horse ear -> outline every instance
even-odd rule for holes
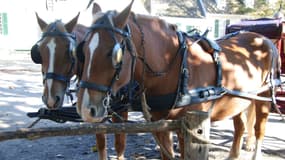
[[[132,5],[134,1],[135,0],[131,0],[133,1],[120,13],[116,16],[114,20],[115,26],[119,28],[123,28],[126,24],[129,16],[131,12]]]
[[[93,3],[92,13],[93,15],[97,13],[102,11],[101,6],[100,8],[99,4],[95,3]]]
[[[67,31],[67,32],[71,33],[76,24],[77,24],[78,18],[80,14],[80,12],[79,12],[76,17],[74,17],[71,21],[66,24],[65,23],[65,27]]]
[[[37,21],[42,31],[46,28],[48,24],[38,16],[37,12],[35,13],[36,15]]]

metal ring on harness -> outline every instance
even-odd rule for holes
[[[112,99],[111,97],[111,93],[109,92],[107,92],[106,97],[104,97],[103,101],[102,99],[102,104],[105,109],[108,110],[106,109],[110,108]]]
[[[182,73],[188,74],[189,72],[188,68],[183,68],[182,71]]]

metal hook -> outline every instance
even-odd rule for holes
[[[111,93],[109,92],[107,92],[106,97],[105,96],[102,102],[103,106],[106,110],[109,108],[110,108],[111,104],[112,97],[111,99]]]

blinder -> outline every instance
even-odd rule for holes
[[[125,45],[119,44],[121,43],[116,43],[113,48],[111,54],[112,60],[112,64],[114,68],[118,68],[120,63],[122,62],[123,55],[124,51]],[[81,41],[83,42],[80,42],[76,48],[76,56],[77,58],[80,62],[84,63],[85,58],[83,49],[85,42],[86,41]]]
[[[112,64],[115,69],[119,68],[122,62],[123,55],[124,51],[123,48],[122,48],[120,43],[116,43],[113,48],[112,51],[112,56],[111,54],[112,58]]]
[[[36,44],[31,48],[31,57],[32,61],[36,64],[42,64],[42,60],[39,50],[39,46],[40,45]]]
[[[38,43],[34,45],[33,45],[31,49],[31,57],[32,61],[36,64],[42,64],[42,58],[40,54],[39,47]],[[71,56],[73,58],[75,50],[76,50],[75,47],[75,45],[71,42],[69,43],[68,52]]]
[[[68,52],[71,56],[72,60],[73,59],[75,50],[76,50],[75,45],[76,47],[76,38],[74,34],[65,32],[58,31],[56,27],[56,23],[59,21],[55,21],[48,29],[47,32],[43,33],[42,37],[41,38],[31,49],[31,58],[34,63],[38,64],[42,64],[42,58],[40,54],[39,47],[40,42],[43,41],[44,38],[50,36],[54,36],[67,37],[69,41]]]

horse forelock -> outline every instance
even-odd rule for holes
[[[55,21],[47,25],[45,29],[44,28],[42,32],[44,33],[49,32],[57,32],[55,31],[62,32],[67,32],[66,27],[65,29],[65,24],[60,20],[55,20]]]
[[[57,20],[56,23],[56,29],[58,29],[58,31],[63,32],[67,32],[66,28],[65,27],[64,23],[63,23],[59,20]]]

